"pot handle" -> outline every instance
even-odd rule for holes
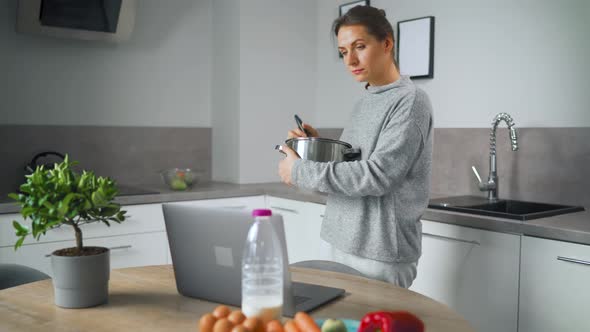
[[[344,149],[343,152],[344,157],[348,160],[358,160],[356,159],[360,158],[361,152],[359,148],[346,148],[348,149]]]
[[[286,154],[283,150],[282,146],[280,145],[276,145],[275,148],[275,150],[277,150],[284,155],[286,155]]]
[[[275,148],[275,150],[277,150],[285,156],[287,156],[287,153],[283,150],[283,146],[281,145],[276,145]],[[300,155],[296,152],[298,151],[294,151],[297,156],[298,156]]]

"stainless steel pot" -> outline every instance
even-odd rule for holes
[[[298,138],[292,138],[285,141],[285,144],[292,149],[303,159],[321,162],[340,161],[349,161],[358,159],[360,156],[360,150],[352,148],[350,144],[342,141],[324,138],[310,137],[300,137]],[[281,146],[277,144],[276,149],[284,153]]]

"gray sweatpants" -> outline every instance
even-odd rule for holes
[[[409,288],[416,277],[417,273],[417,262],[405,263],[400,263],[384,262],[370,259],[346,253],[334,247],[326,241],[321,240],[321,254],[323,259],[337,262],[351,267],[357,270],[367,277],[373,279],[384,281],[404,288]]]

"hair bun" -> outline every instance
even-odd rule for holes
[[[384,17],[386,17],[386,13],[385,10],[381,9],[378,10],[380,14]]]

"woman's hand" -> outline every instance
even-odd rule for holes
[[[309,136],[305,134],[306,133],[297,128],[294,129],[289,131],[288,134],[288,138],[307,137]],[[317,130],[310,125],[306,123],[303,123],[303,127],[310,133],[309,137],[319,137],[319,134]]]
[[[294,150],[283,144],[282,151],[287,155],[284,159],[279,162],[278,173],[282,181],[283,182],[288,185],[292,185],[291,178],[291,174],[293,165],[296,160],[300,158]]]

